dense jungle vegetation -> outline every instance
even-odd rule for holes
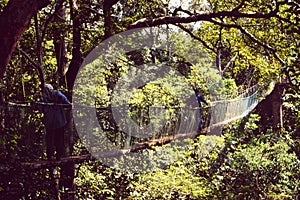
[[[188,1],[178,0],[40,0],[1,0],[0,6],[0,199],[193,199],[300,199],[300,3],[296,0],[192,0]],[[241,93],[249,88],[257,87],[261,90],[258,105],[247,115],[223,126],[217,134],[201,134],[184,140],[184,146],[173,147],[171,142],[163,145],[145,146],[137,151],[149,156],[151,167],[138,172],[134,171],[145,163],[139,160],[118,160],[108,164],[97,159],[74,158],[71,162],[47,161],[45,153],[45,128],[41,120],[43,116],[38,107],[44,83],[50,83],[68,97],[76,108],[78,102],[96,108],[95,114],[106,139],[119,148],[128,148],[134,143],[148,142],[152,139],[161,138],[179,129],[181,117],[179,107],[186,106],[185,101],[195,89],[200,89],[210,105],[203,105],[203,123],[207,125],[214,102],[238,98]],[[85,138],[78,132],[94,130],[89,119],[78,127],[69,114],[69,122],[65,134],[65,156],[86,155],[94,149],[87,147],[85,141],[97,136],[90,134]],[[114,108],[125,113],[117,104],[125,99],[129,109],[128,117],[142,127],[152,122],[159,123],[166,122],[159,132],[146,138],[127,134],[125,128],[122,132],[113,119]],[[163,116],[159,111],[153,120],[149,115],[151,106],[166,108],[168,116]],[[121,34],[137,30],[147,30],[142,39],[134,35],[129,39]],[[93,50],[98,48],[97,59],[90,61]],[[148,46],[134,47],[146,41],[151,41]],[[128,91],[132,84],[138,86],[134,92]],[[185,91],[186,81],[194,89]],[[88,110],[79,114],[86,116],[90,114]],[[142,85],[137,84],[146,80],[152,80]],[[170,70],[165,76],[161,76],[166,69]],[[96,98],[89,101],[90,94]],[[102,47],[107,49],[103,55]],[[125,162],[127,169],[122,168]],[[127,47],[133,48],[126,52]],[[110,43],[113,39],[119,41]],[[122,84],[116,84],[122,79]],[[113,93],[119,88],[119,93]],[[70,112],[70,107],[65,109]]]

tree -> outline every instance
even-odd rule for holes
[[[40,9],[44,7],[50,3],[50,0],[33,0],[35,1],[28,0],[22,1],[24,0],[10,0],[4,9],[0,14],[0,50],[1,48],[0,57],[0,78],[2,78],[4,74],[12,53],[16,47],[18,41],[22,35],[22,34],[27,28],[30,22],[30,20],[38,11]]]

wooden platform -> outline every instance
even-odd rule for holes
[[[24,167],[28,167],[34,169],[42,168],[46,168],[58,166],[61,166],[67,163],[80,163],[91,160],[96,160],[96,158],[104,157],[102,158],[111,157],[115,157],[123,155],[130,152],[136,152],[147,149],[157,146],[161,146],[165,144],[169,143],[175,140],[179,140],[189,138],[193,138],[200,134],[199,133],[193,132],[192,133],[178,134],[172,136],[168,136],[161,138],[147,141],[132,145],[130,148],[115,150],[117,151],[109,151],[105,152],[105,151],[101,152],[98,156],[96,153],[93,157],[91,154],[77,155],[65,157],[63,157],[59,160],[38,160],[26,162],[22,162],[21,165]],[[204,133],[206,130],[205,128],[202,132]]]

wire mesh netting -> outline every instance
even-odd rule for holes
[[[243,117],[250,113],[258,103],[259,92],[251,89],[251,91],[248,91],[237,98],[228,100],[216,101],[212,103],[211,112],[210,126],[214,126],[219,125],[226,124],[232,121]]]

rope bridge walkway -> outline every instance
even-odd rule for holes
[[[212,114],[211,113],[212,116],[209,127],[211,127],[211,128],[220,126],[225,125],[231,122],[239,119],[244,117],[250,113],[257,105],[259,103],[259,99],[260,95],[262,95],[258,89],[257,85],[248,89],[241,94],[236,98],[227,100],[215,101],[212,104],[211,110]],[[263,94],[265,96],[270,93],[267,93]]]
[[[147,109],[143,108],[128,111],[131,119],[134,119],[138,124],[142,125],[147,123],[151,126],[150,130],[160,130],[152,133],[151,137],[143,138],[137,137],[130,133],[142,130],[141,129],[133,130],[136,127],[129,127],[125,135],[111,118],[111,108],[96,108],[97,115],[100,126],[103,128],[107,138],[116,143],[120,143],[121,149],[120,154],[128,152],[134,152],[155,146],[165,144],[177,139],[192,138],[200,134],[216,134],[220,127],[248,115],[256,106],[262,98],[270,93],[272,89],[268,91],[261,90],[258,86],[254,86],[244,92],[234,99],[226,100],[213,101],[210,107],[203,107],[202,114],[203,123],[201,133],[197,132],[198,125],[197,113],[199,113],[199,108],[174,107],[153,107]],[[1,135],[3,143],[0,147],[1,151],[12,148],[5,141],[10,137],[16,137],[20,146],[20,153],[23,158],[22,165],[27,167],[38,168],[62,165],[67,162],[80,163],[94,158],[89,154],[79,155],[64,157],[59,160],[47,160],[45,157],[45,136],[44,127],[41,121],[42,115],[39,110],[39,106],[64,107],[65,112],[71,112],[76,115],[77,110],[68,106],[39,103],[7,103],[0,105],[0,129],[4,130]],[[73,135],[69,133],[76,132],[74,125],[67,129],[65,135]],[[65,137],[66,148],[70,148],[70,139]],[[93,108],[86,108],[86,113],[90,112]],[[149,123],[151,120],[159,123]],[[163,125],[156,125],[164,121]],[[124,110],[118,109],[122,112],[127,112]],[[76,127],[77,130],[84,127]],[[188,116],[185,120],[184,116]],[[124,124],[127,124],[125,119]]]

